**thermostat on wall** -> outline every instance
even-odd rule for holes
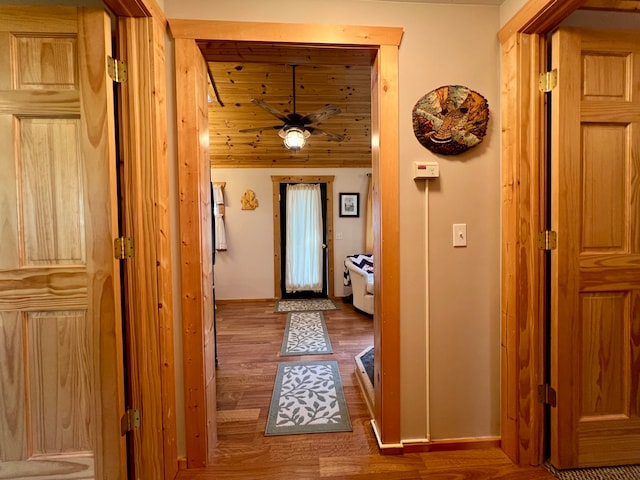
[[[414,164],[414,179],[433,178],[439,177],[439,165],[437,162],[416,161]]]

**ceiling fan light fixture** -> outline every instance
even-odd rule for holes
[[[307,138],[311,135],[307,130],[296,126],[295,126],[284,129],[279,132],[281,137],[284,139],[284,146],[289,150],[295,152],[300,151],[304,146],[306,142],[306,138]]]

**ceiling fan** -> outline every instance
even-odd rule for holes
[[[291,65],[292,69],[292,84],[293,112],[286,115],[264,101],[257,99],[251,99],[251,102],[265,110],[283,122],[282,124],[244,129],[240,130],[241,133],[252,132],[268,129],[275,129],[279,130],[278,134],[284,141],[284,146],[290,150],[296,152],[302,148],[310,135],[324,135],[330,140],[340,142],[345,139],[343,136],[331,133],[310,125],[327,119],[342,112],[337,105],[329,104],[311,113],[304,115],[297,113],[296,108],[296,90],[295,71],[296,65]]]

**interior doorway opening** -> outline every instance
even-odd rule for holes
[[[212,330],[208,324],[212,280],[210,275],[204,275],[200,267],[207,264],[206,253],[189,242],[210,241],[210,225],[202,225],[199,220],[209,206],[193,199],[207,196],[210,179],[207,145],[203,143],[202,131],[206,131],[206,63],[198,43],[206,43],[207,39],[226,42],[252,41],[274,46],[273,39],[277,37],[281,49],[292,45],[305,45],[310,49],[361,51],[371,67],[372,117],[372,170],[374,190],[373,206],[374,232],[378,232],[374,244],[374,253],[378,267],[375,271],[375,292],[374,341],[376,350],[385,353],[375,360],[376,377],[382,379],[376,386],[376,410],[373,424],[380,444],[397,444],[400,439],[399,360],[400,356],[399,325],[396,314],[399,310],[399,269],[395,256],[399,250],[398,183],[398,49],[403,29],[394,27],[357,27],[280,24],[266,24],[233,22],[233,27],[229,29],[229,22],[171,20],[171,30],[175,40],[177,112],[181,127],[178,133],[178,162],[180,166],[180,213],[183,315],[185,369],[184,373],[186,413],[187,462],[189,467],[206,465],[211,459],[216,436],[208,427],[215,416],[215,375],[213,371]]]

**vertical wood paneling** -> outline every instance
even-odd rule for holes
[[[625,146],[628,142],[628,130],[626,125],[587,124],[582,127],[582,240],[582,251],[628,250],[627,231],[628,201],[627,185],[628,187],[627,175],[629,162],[627,150]]]
[[[373,132],[373,159],[372,163],[374,227],[374,256],[376,260],[374,275],[374,334],[376,351],[382,353],[374,357],[374,384],[376,420],[383,443],[396,444],[401,440],[400,423],[400,384],[399,263],[396,258],[400,250],[399,237],[399,183],[398,94],[398,45],[381,45],[372,71],[372,124],[380,128]]]
[[[543,459],[543,410],[536,397],[537,385],[544,382],[543,364],[545,331],[543,319],[544,305],[544,289],[540,289],[544,276],[544,257],[536,247],[537,233],[544,228],[545,199],[544,195],[545,169],[543,155],[544,138],[538,132],[543,131],[544,97],[537,91],[537,78],[544,65],[544,36],[516,34],[502,45],[502,122],[503,127],[502,178],[502,378],[502,448],[514,462],[522,464],[539,464]]]
[[[214,315],[213,294],[213,250],[212,223],[211,174],[209,138],[205,135],[208,131],[208,77],[206,65],[204,58],[201,53],[197,61],[196,77],[197,125],[199,144],[197,163],[198,172],[197,197],[199,201],[199,235],[200,249],[199,256],[201,264],[202,313],[204,333],[205,396],[207,417],[210,426],[216,422],[216,380]],[[207,464],[213,463],[217,437],[217,428],[207,428],[208,443],[207,456]]]
[[[559,467],[577,466],[578,452],[577,435],[575,429],[580,412],[579,405],[579,388],[562,388],[562,386],[580,385],[573,381],[579,371],[580,353],[579,343],[575,342],[579,317],[579,268],[573,257],[580,247],[580,225],[582,218],[575,213],[581,211],[582,200],[578,188],[581,184],[581,161],[580,157],[581,133],[579,105],[581,97],[581,77],[580,36],[555,32],[552,41],[552,68],[561,66],[558,84],[554,91],[554,98],[551,109],[551,121],[553,128],[550,135],[552,165],[551,200],[552,229],[557,232],[559,239],[557,249],[551,252],[551,330],[550,335],[552,387],[559,393],[556,408],[551,410],[551,463]]]
[[[144,333],[146,328],[157,342],[154,346],[157,351],[153,359],[146,359],[146,342],[136,346],[130,355],[138,357],[139,365],[147,364],[155,373],[147,377],[146,372],[136,379],[138,392],[144,392],[145,414],[152,425],[137,441],[138,453],[134,459],[134,470],[139,478],[158,478],[173,479],[177,471],[175,384],[173,337],[172,261],[169,210],[169,178],[170,170],[167,160],[167,119],[165,53],[166,20],[160,7],[154,0],[108,0],[104,3],[117,15],[122,28],[117,44],[124,56],[132,55],[128,67],[137,69],[125,84],[131,92],[120,97],[126,101],[131,101],[132,109],[122,111],[121,119],[125,125],[143,126],[132,131],[124,148],[141,155],[132,161],[140,162],[138,174],[144,175],[141,183],[123,185],[123,198],[144,203],[144,209],[135,214],[136,235],[141,234],[144,241],[136,245],[136,252],[140,253],[141,261],[135,264],[133,277],[136,282],[128,287],[127,295],[146,304],[138,309],[150,314],[135,320],[146,323],[138,333]],[[143,291],[144,299],[135,295],[148,286],[152,289]],[[156,477],[154,472],[164,470],[162,476]],[[140,145],[148,146],[148,150],[140,150]],[[122,22],[128,18],[130,23]]]
[[[201,139],[207,137],[198,129],[206,117],[206,67],[201,54],[193,41],[175,38],[176,62],[176,86],[178,133],[179,193],[180,199],[181,263],[183,335],[187,452],[188,468],[206,466],[210,447],[209,430],[215,431],[215,411],[208,412],[205,358],[204,350],[206,339],[204,303],[205,288],[211,291],[212,285],[203,285],[203,232],[200,223],[202,216],[210,214],[203,211],[202,186],[205,179],[199,178],[202,171],[200,163],[204,161],[208,164],[208,148],[202,148]],[[210,175],[207,167],[206,186],[210,181]],[[205,98],[197,97],[204,90]]]
[[[581,398],[580,402],[582,421],[597,415],[624,415],[628,414],[626,403],[623,399],[628,398],[629,387],[626,373],[629,359],[629,331],[625,326],[629,321],[628,294],[618,293],[583,294],[582,299],[581,369],[582,385]]]
[[[32,119],[21,119],[19,126],[20,136],[20,155],[18,162],[21,173],[19,190],[21,194],[19,200],[22,207],[21,215],[23,238],[24,265],[86,264],[85,237],[82,221],[84,196],[84,186],[81,182],[82,170],[80,152],[78,145],[81,134],[79,121],[74,119]]]
[[[0,313],[0,344],[4,348],[0,348],[0,409],[0,439],[0,461],[16,461],[27,457],[27,433],[25,397],[25,374],[22,361],[24,357],[23,346],[23,327],[22,314],[16,311],[8,312],[4,311]]]
[[[91,345],[92,328],[86,317],[86,312],[31,312],[27,314],[28,341],[26,351],[27,363],[29,367],[29,383],[28,388],[30,411],[30,434],[33,444],[31,455],[56,454],[83,451],[90,452],[93,447],[91,420],[94,414],[92,402],[94,393],[93,386],[95,380],[92,362],[95,353]]]
[[[502,211],[501,246],[502,250],[501,263],[502,276],[501,289],[501,324],[501,357],[502,361],[501,380],[501,446],[505,453],[515,462],[519,461],[517,421],[517,409],[518,401],[516,376],[504,365],[517,365],[517,356],[513,347],[516,343],[516,302],[517,294],[515,278],[517,262],[515,240],[514,236],[517,232],[515,227],[517,214],[516,203],[516,188],[517,182],[514,158],[517,147],[515,134],[517,117],[516,101],[518,97],[518,85],[517,81],[519,44],[517,35],[513,35],[502,46],[501,64],[502,68],[502,83],[501,124],[504,126],[502,130],[502,164],[501,181]]]
[[[134,258],[127,262],[127,281],[130,288],[128,305],[130,322],[126,325],[129,334],[131,379],[130,388],[131,406],[140,410],[143,421],[139,430],[132,433],[134,470],[139,478],[173,478],[177,469],[177,448],[175,442],[175,410],[172,314],[171,259],[168,204],[169,198],[166,127],[166,86],[159,72],[164,72],[164,32],[152,18],[120,18],[119,58],[128,63],[128,81],[121,85],[122,124],[121,138],[124,203],[124,234],[133,238],[136,252]]]
[[[166,22],[155,2],[150,8],[153,13],[152,24],[152,45],[150,81],[149,92],[152,96],[153,114],[154,123],[150,126],[149,133],[154,139],[153,146],[155,153],[155,164],[153,168],[156,178],[156,210],[153,214],[156,220],[156,234],[157,250],[156,269],[150,264],[148,268],[157,274],[158,292],[157,304],[159,325],[161,332],[161,362],[163,434],[163,446],[164,476],[165,480],[174,480],[178,470],[177,453],[177,440],[174,339],[173,261],[170,210],[171,206],[170,184],[173,180],[170,176],[171,169],[169,165],[167,131],[168,127],[167,108],[167,94],[165,56],[165,39],[168,34]]]

